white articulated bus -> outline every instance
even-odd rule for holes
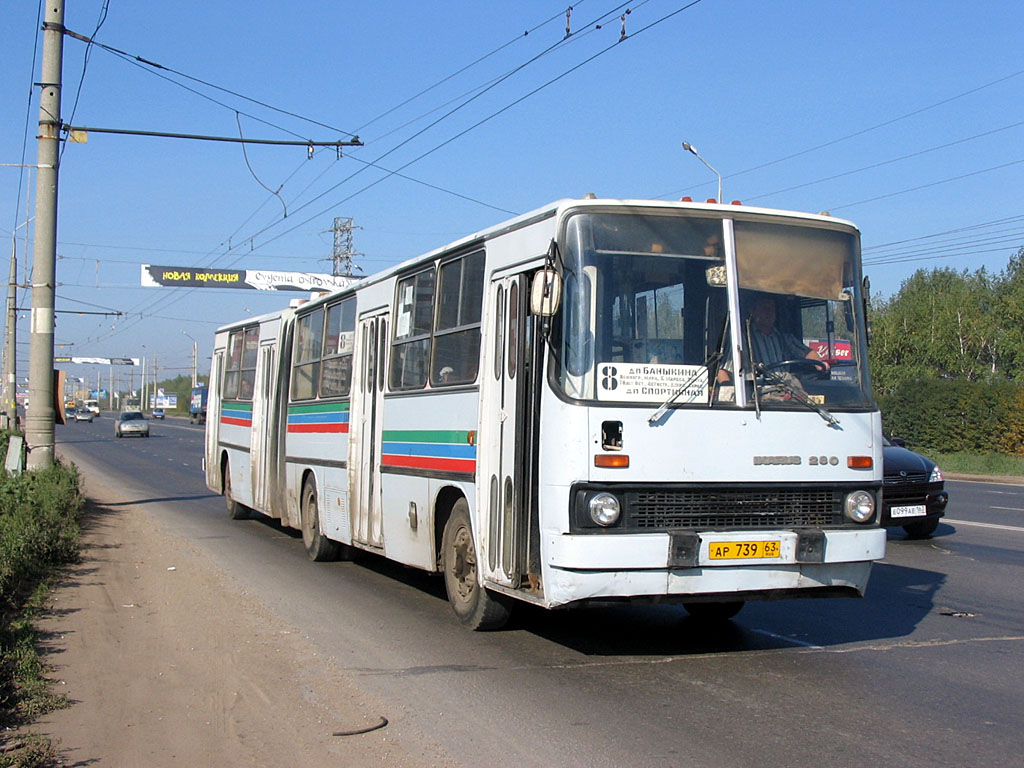
[[[221,327],[214,341],[206,438],[207,484],[226,498],[233,517],[257,510],[301,531],[310,558],[321,561],[361,549],[443,575],[455,615],[472,628],[500,627],[516,598],[550,608],[597,600],[680,601],[693,615],[731,616],[748,600],[864,594],[872,562],[884,556],[885,533],[877,524],[882,474],[881,419],[869,385],[858,231],[851,223],[826,216],[710,203],[586,199],[559,201],[299,306]]]

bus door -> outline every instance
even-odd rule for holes
[[[216,350],[212,360],[209,381],[207,417],[205,427],[205,465],[207,485],[210,488],[220,488],[223,480],[220,476],[220,465],[218,457],[220,420],[221,380],[224,358],[224,349]]]
[[[254,507],[265,512],[272,508],[273,487],[276,476],[276,464],[270,450],[270,439],[275,427],[274,422],[276,410],[273,406],[276,399],[276,344],[262,344],[259,349],[254,387],[253,410],[253,432],[251,444],[251,457],[253,500]]]
[[[519,586],[525,567],[528,496],[525,489],[526,465],[525,434],[530,410],[527,406],[526,344],[524,339],[526,286],[525,275],[495,279],[490,286],[490,306],[495,308],[490,320],[492,327],[486,337],[485,369],[482,376],[481,448],[484,454],[480,486],[481,508],[486,516],[486,574],[494,581],[514,588]]]
[[[381,449],[386,353],[388,342],[388,312],[383,312],[361,317],[357,331],[357,379],[359,392],[357,420],[358,438],[354,443],[353,472],[350,487],[355,488],[356,508],[354,517],[353,540],[379,549],[383,546],[380,461]]]

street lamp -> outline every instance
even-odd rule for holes
[[[194,389],[197,385],[197,341],[183,330],[180,332],[193,342],[192,386]]]
[[[723,203],[722,192],[722,178],[721,174],[702,158],[693,145],[687,142],[682,142],[682,147],[687,151],[691,153],[696,157],[709,169],[718,177],[718,195],[717,199],[719,203]]]

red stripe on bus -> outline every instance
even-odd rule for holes
[[[350,426],[346,423],[322,424],[310,423],[308,424],[289,424],[286,430],[290,433],[348,433]]]
[[[476,460],[458,459],[450,459],[389,454],[383,454],[381,464],[388,466],[401,466],[413,468],[442,470],[464,472],[475,472]]]
[[[251,427],[252,423],[251,419],[242,419],[224,416],[221,416],[221,423],[246,427]]]

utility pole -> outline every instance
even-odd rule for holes
[[[35,234],[33,261],[29,372],[29,402],[25,433],[28,448],[27,469],[42,470],[51,466],[54,459],[54,324],[58,183],[58,171],[60,148],[64,0],[51,0],[45,4],[45,11],[39,118]]]
[[[9,282],[7,300],[6,333],[3,361],[3,373],[2,390],[3,410],[7,428],[15,428],[17,424],[16,381],[16,353],[17,321],[16,304],[17,272],[16,245],[12,237],[12,247]]]
[[[352,277],[353,270],[363,271],[360,267],[354,263],[353,258],[363,255],[353,250],[353,231],[359,227],[354,224],[354,218],[336,217],[331,230],[334,234],[334,241],[332,258],[333,266],[332,275]]]
[[[192,360],[192,386],[194,389],[197,385],[197,356],[198,352],[197,347],[197,340],[182,329],[181,333],[194,342],[193,343]]]

